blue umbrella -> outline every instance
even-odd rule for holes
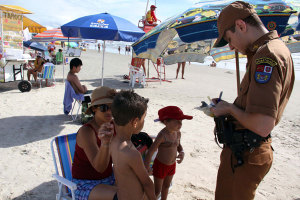
[[[47,51],[47,48],[42,44],[38,42],[27,41],[23,41],[23,45],[26,47],[30,48],[34,50],[41,51]]]
[[[103,84],[104,58],[105,50],[105,40],[134,42],[144,35],[145,33],[135,25],[127,20],[107,13],[100,13],[102,14],[91,15],[79,18],[72,21],[60,27],[64,36],[69,37],[78,37],[86,39],[104,40],[104,44],[102,66],[102,86]]]

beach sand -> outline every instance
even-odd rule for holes
[[[57,182],[50,176],[54,173],[54,169],[50,147],[50,142],[55,136],[67,134],[76,132],[81,125],[71,121],[71,117],[63,114],[63,103],[64,89],[62,64],[56,67],[56,83],[54,87],[33,88],[29,93],[21,93],[17,88],[17,82],[0,84],[0,196],[0,200],[14,199],[47,200],[54,200],[58,191]],[[213,132],[214,124],[213,118],[206,116],[199,108],[202,100],[208,102],[207,96],[216,97],[223,91],[222,99],[232,102],[236,96],[236,76],[234,71],[223,69],[213,68],[206,66],[192,65],[186,64],[185,80],[175,78],[176,65],[166,66],[166,78],[173,82],[149,82],[145,88],[136,87],[135,91],[139,94],[150,99],[145,124],[143,131],[151,135],[155,135],[164,127],[159,123],[152,122],[157,118],[157,111],[164,106],[173,105],[179,106],[184,113],[195,116],[193,120],[184,120],[182,130],[182,143],[185,153],[185,158],[182,164],[177,165],[177,171],[173,180],[173,185],[168,199],[181,200],[189,199],[206,200],[214,199],[214,192],[221,149],[215,144]],[[294,200],[300,200],[300,135],[300,82],[296,80],[293,92],[281,121],[272,132],[274,152],[274,160],[272,168],[260,185],[256,193],[256,200],[279,200],[283,199]],[[105,53],[104,85],[118,89],[129,89],[128,83],[124,83],[123,75],[128,73],[128,64],[132,58],[128,55]],[[87,85],[88,89],[93,89],[100,85],[102,55],[91,49],[86,52],[82,52],[83,65],[82,70],[78,75],[83,84]],[[150,66],[150,75],[156,77],[153,66]],[[69,66],[65,66],[65,77],[69,70]]]

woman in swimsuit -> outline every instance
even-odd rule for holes
[[[99,200],[106,199],[113,199],[117,189],[114,185],[113,187],[115,181],[112,168],[112,161],[109,152],[110,141],[113,134],[113,126],[110,122],[112,121],[111,105],[115,94],[115,90],[105,87],[98,87],[93,92],[91,96],[91,103],[86,112],[88,114],[93,114],[94,116],[92,120],[85,124],[78,130],[75,147],[74,160],[72,166],[72,172],[73,182],[77,183],[77,187],[75,194],[76,199],[85,200],[91,200],[95,199]]]
[[[184,152],[182,147],[180,143],[181,135],[180,130],[182,126],[182,119],[192,119],[192,116],[184,115],[180,108],[173,106],[169,106],[163,108],[158,111],[159,119],[165,126],[158,134],[154,142],[149,149],[146,155],[144,163],[146,168],[149,172],[151,171],[150,167],[150,163],[154,152],[158,150],[156,157],[153,164],[153,172],[155,188],[155,193],[157,198],[161,192],[161,200],[167,199],[168,191],[171,182],[176,169],[176,158],[178,158],[177,163],[180,164],[184,157]]]

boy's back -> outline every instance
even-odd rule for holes
[[[114,166],[114,172],[118,189],[117,195],[119,200],[125,199],[132,199],[137,200],[144,199],[144,194],[143,187],[136,174],[138,172],[144,168],[142,158],[140,154],[132,143],[131,141],[120,141],[118,137],[114,137],[111,144],[111,153],[112,159]]]

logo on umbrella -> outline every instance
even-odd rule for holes
[[[106,28],[108,28],[108,25],[110,24],[105,24],[105,20],[103,19],[98,19],[97,22],[91,22],[90,27]]]

